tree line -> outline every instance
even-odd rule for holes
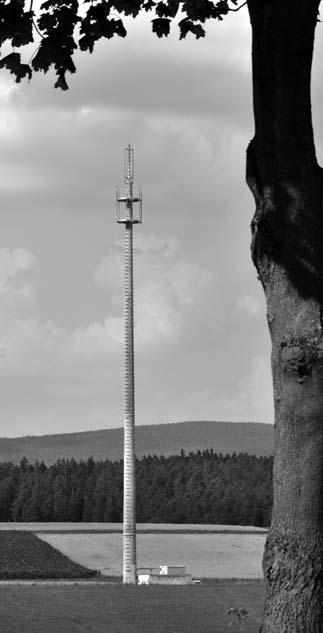
[[[136,461],[137,509],[137,521],[157,523],[204,523],[264,526],[269,526],[272,506],[272,457],[258,457],[244,453],[228,455],[217,454],[212,449],[186,454],[182,450],[180,454],[169,456],[146,456]],[[122,522],[123,492],[123,461],[94,461],[92,457],[87,460],[62,459],[48,467],[43,461],[31,464],[24,457],[17,466],[12,463],[0,463],[0,521],[13,521]]]

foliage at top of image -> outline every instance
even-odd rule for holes
[[[76,578],[87,578],[96,575],[96,571],[90,570],[72,561],[49,544],[43,541],[34,534],[26,531],[0,531],[0,579],[56,579],[63,578],[67,579]]]
[[[231,11],[236,11],[247,3],[245,2],[238,7],[238,0],[219,0],[215,2],[208,0],[165,0],[49,0],[41,3],[40,10],[35,11],[33,0],[7,0],[0,2],[0,49],[6,43],[12,46],[13,51],[4,56],[0,62],[0,68],[7,68],[15,77],[15,81],[19,83],[25,76],[30,80],[34,71],[41,71],[45,72],[54,67],[57,77],[55,88],[67,89],[66,72],[75,73],[76,69],[73,56],[77,50],[93,52],[95,44],[102,38],[109,39],[115,36],[125,37],[127,33],[122,18],[129,16],[135,18],[141,11],[153,13],[152,30],[159,38],[169,34],[171,21],[179,14],[178,26],[180,39],[184,39],[189,32],[197,38],[205,36],[204,22],[211,19],[221,20]],[[30,62],[26,63],[21,59],[21,54],[13,50],[37,42],[37,47]]]

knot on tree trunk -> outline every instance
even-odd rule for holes
[[[298,382],[303,382],[307,376],[311,374],[312,370],[312,366],[315,360],[315,356],[313,350],[309,347],[303,344],[297,344],[293,342],[290,343],[282,342],[280,349],[280,363],[284,371],[292,376],[296,377]]]
[[[323,368],[323,342],[314,337],[309,337],[301,339],[292,338],[288,341],[284,340],[280,343],[279,354],[279,363],[285,373],[296,380],[301,384],[305,379],[310,376],[315,368],[318,372],[322,372]]]

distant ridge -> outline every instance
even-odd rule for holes
[[[273,425],[247,422],[243,423],[208,421],[188,421],[184,422],[142,426],[136,426],[136,454],[139,458],[145,455],[169,455],[179,453],[182,448],[187,452],[213,448],[215,452],[225,454],[244,452],[261,456],[272,455],[274,443],[273,434],[274,430]],[[17,464],[24,456],[31,462],[43,460],[48,465],[62,458],[86,459],[91,456],[96,460],[106,459],[115,460],[121,459],[123,454],[123,428],[38,436],[29,436],[13,438],[0,438],[0,462],[11,461]]]

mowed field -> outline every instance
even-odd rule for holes
[[[180,534],[139,534],[137,536],[137,567],[157,567],[162,564],[177,564],[185,565],[187,572],[196,577],[221,578],[262,578],[261,562],[265,539],[264,535],[244,534],[190,534],[186,533]],[[74,561],[92,569],[96,569],[105,575],[117,576],[121,574],[122,566],[122,534],[63,534],[47,534],[38,533],[39,537],[45,540]]]
[[[267,530],[250,526],[243,526],[192,524],[158,524],[146,523],[137,525],[137,567],[155,567],[168,564],[185,565],[188,573],[196,577],[219,578],[262,578],[261,562]],[[120,576],[122,572],[122,525],[116,523],[0,523],[0,529],[30,530],[74,561],[91,569],[96,569],[106,576]]]
[[[261,561],[265,542],[266,530],[245,526],[183,525],[175,524],[137,524],[137,568],[156,567],[162,564],[180,564],[186,566],[187,572],[195,577],[256,579],[262,577]],[[52,545],[72,560],[89,568],[98,570],[105,576],[120,576],[122,572],[122,524],[81,524],[67,523],[63,524],[51,523],[39,524],[35,523],[11,524],[0,523],[0,529],[27,529],[35,532],[38,536]]]

